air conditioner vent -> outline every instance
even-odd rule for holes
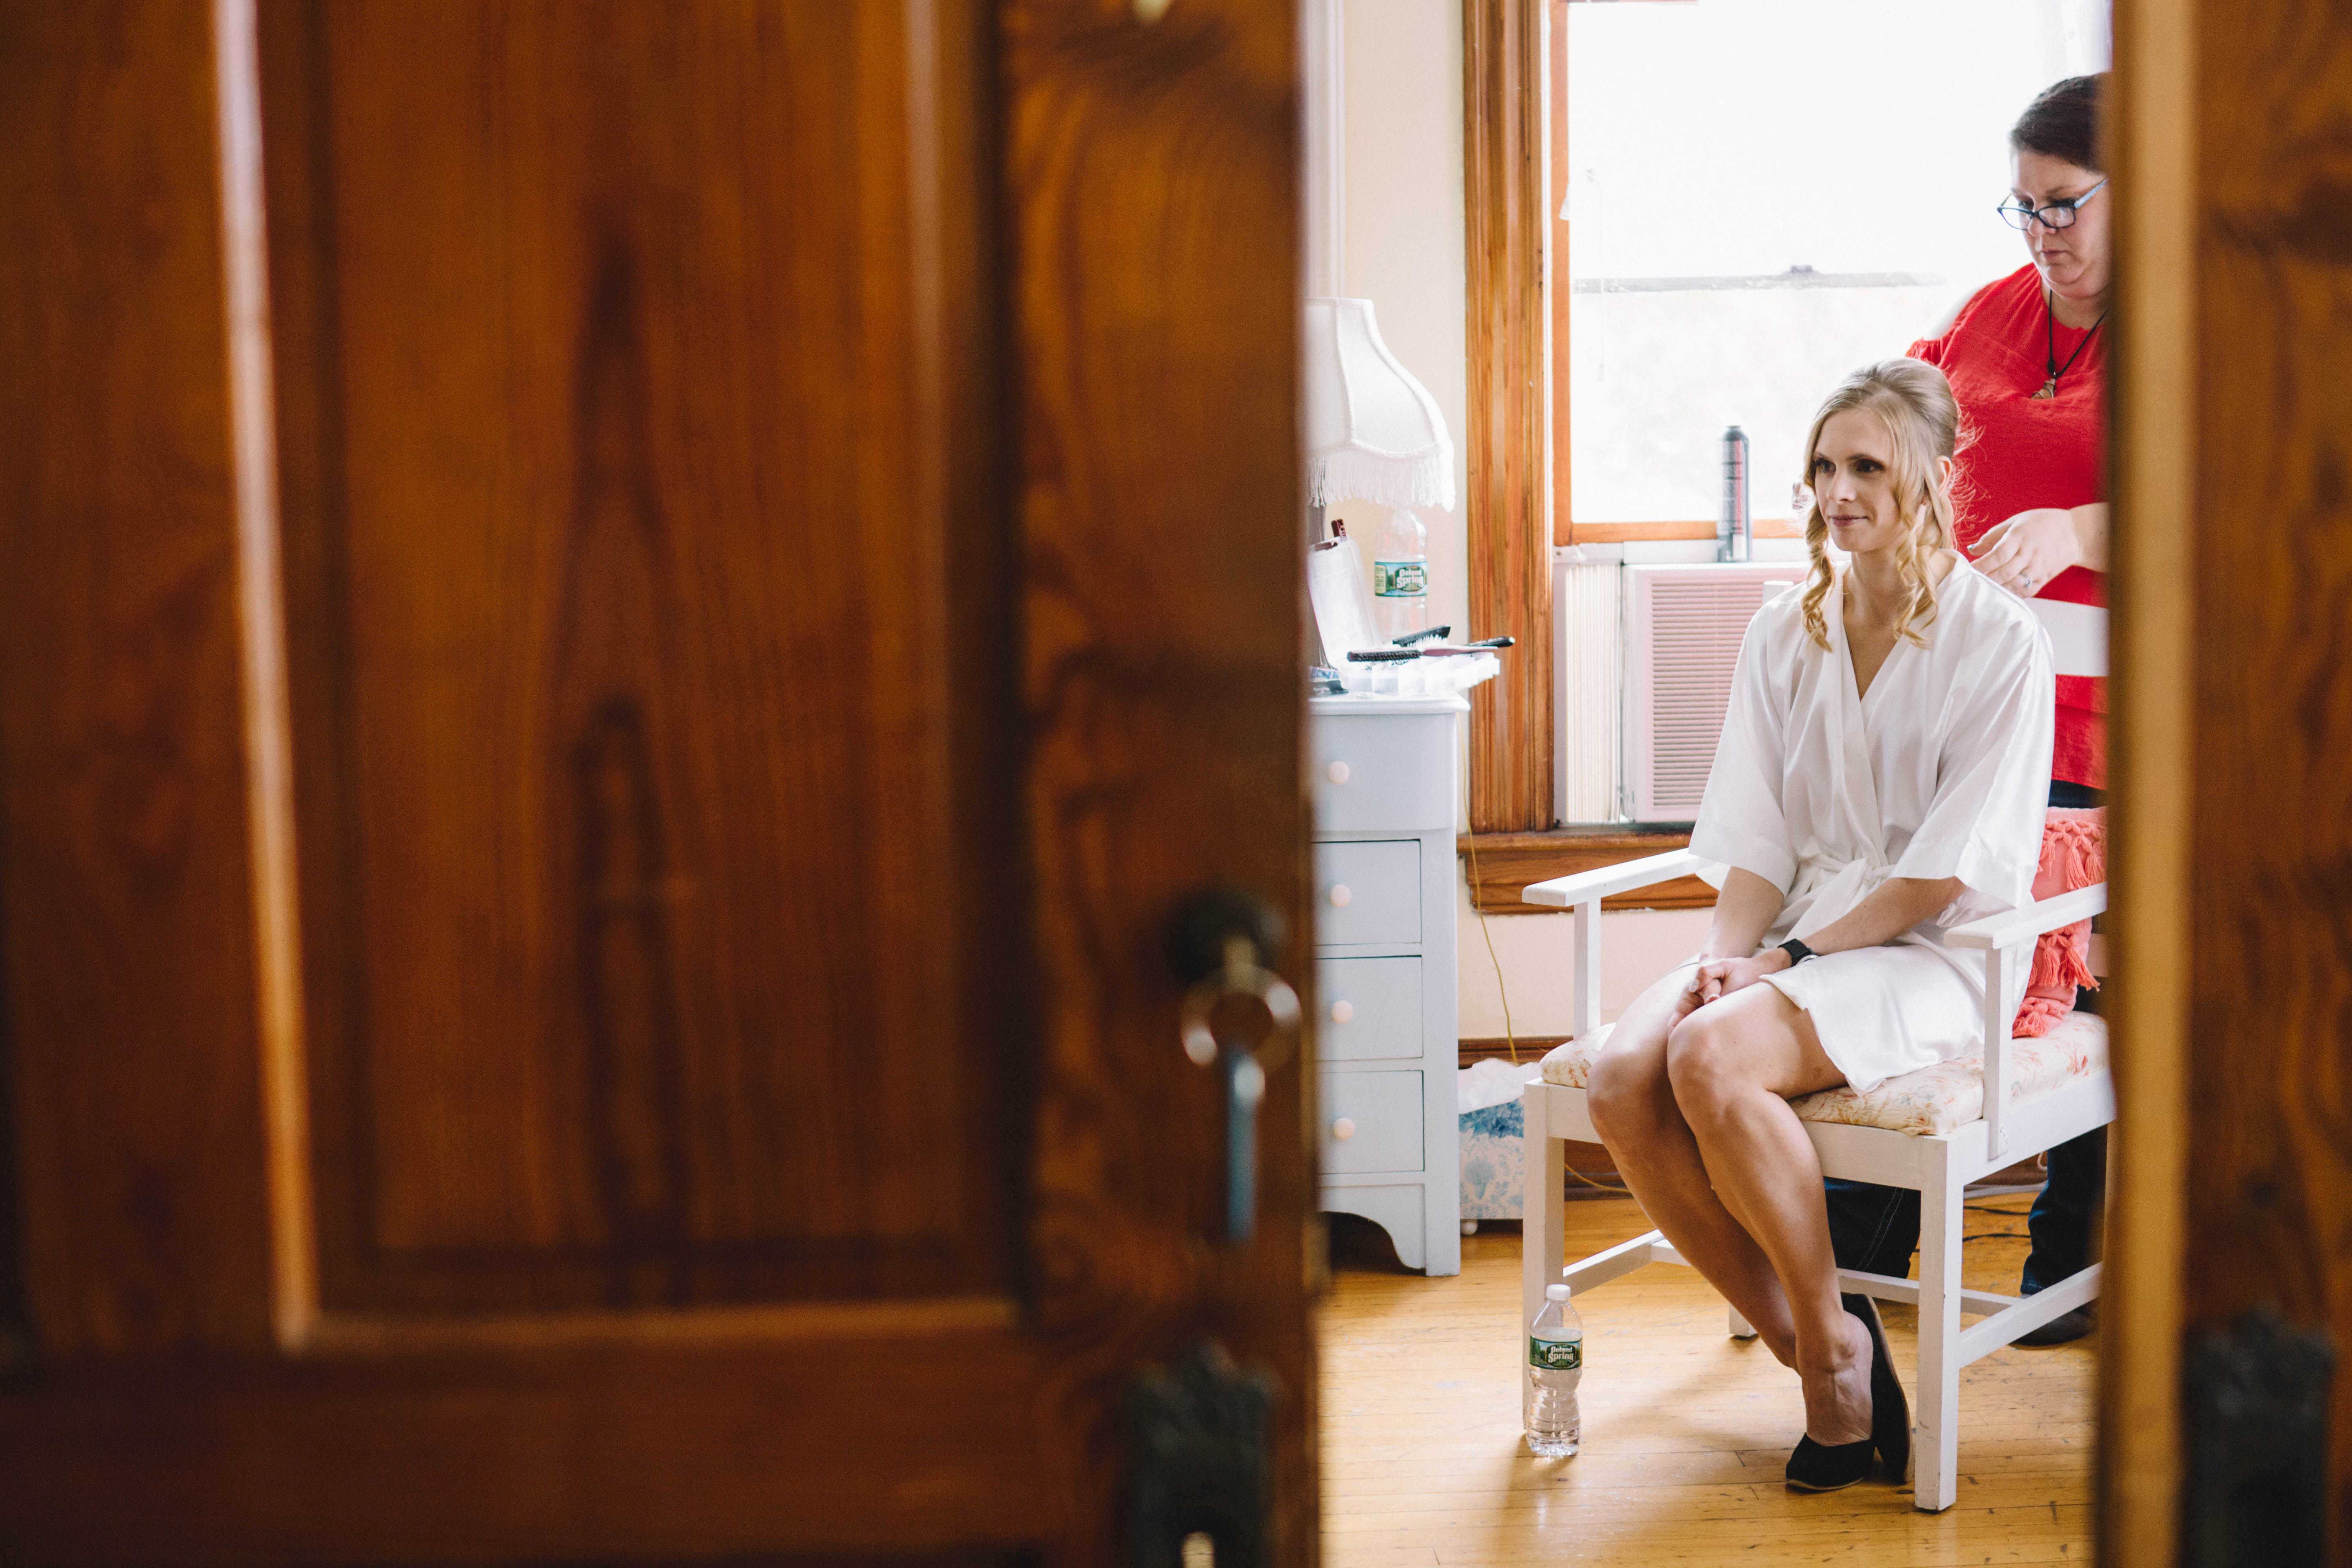
[[[1748,623],[1768,596],[1803,575],[1801,563],[1745,563],[1628,567],[1626,701],[1630,805],[1636,821],[1688,822],[1697,815],[1725,719],[1734,668]]]

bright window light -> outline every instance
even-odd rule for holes
[[[2007,131],[2032,97],[2053,80],[2107,68],[2109,35],[2105,0],[1697,0],[1693,4],[1591,4],[1568,6],[1571,515],[1576,523],[1713,521],[1719,503],[1719,441],[1727,424],[1740,422],[1751,440],[1754,511],[1759,520],[1788,518],[1809,416],[1841,376],[1868,362],[1901,354],[1969,293],[2028,260],[2022,239],[1994,213],[2010,188]]]

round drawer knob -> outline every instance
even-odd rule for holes
[[[1329,903],[1336,908],[1346,908],[1352,902],[1352,895],[1350,890],[1344,883],[1330,887],[1328,896]]]
[[[1331,1125],[1331,1136],[1335,1142],[1343,1142],[1351,1139],[1357,1131],[1355,1122],[1350,1119],[1343,1117],[1335,1120]]]
[[[1347,762],[1335,760],[1328,764],[1326,770],[1326,777],[1332,785],[1345,785],[1350,777],[1350,770]]]
[[[1355,1010],[1351,1003],[1345,1000],[1337,1000],[1332,1003],[1329,1011],[1331,1020],[1336,1024],[1347,1024],[1354,1017]]]

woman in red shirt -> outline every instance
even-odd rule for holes
[[[2015,183],[2000,214],[2025,235],[2030,264],[1975,292],[1937,334],[1913,344],[1909,354],[1943,369],[1963,413],[1960,482],[1955,486],[1955,534],[1983,573],[2021,595],[2105,605],[2108,523],[2105,485],[2106,316],[2110,297],[2108,193],[2095,147],[2102,75],[2064,79],[2040,94],[2011,132]],[[2104,1183],[2105,1133],[2101,1129],[2048,1152],[2048,1179],[2028,1218],[2032,1245],[2021,1285],[2029,1295],[2085,1268]],[[1908,1190],[1833,1180],[1826,1184],[1833,1249],[1842,1267],[1904,1277],[1919,1234],[1918,1194]],[[2105,763],[2105,679],[2058,676],[2051,805],[2080,808],[2101,805]],[[2021,1344],[2058,1344],[2089,1331],[2093,1311],[2085,1306],[2021,1337]]]
[[[1941,334],[1912,344],[1909,353],[1945,371],[1970,430],[1960,461],[1964,477],[1956,521],[1959,542],[1989,576],[2022,595],[2105,605],[2108,516],[2105,485],[2106,317],[2111,282],[2107,179],[2095,166],[2095,114],[2102,76],[2062,80],[2035,100],[2012,132],[2016,183],[2001,214],[2024,230],[2031,263],[1972,295]],[[2105,680],[2061,676],[2053,781],[2079,787],[2053,791],[2053,805],[2090,805],[2105,782]]]

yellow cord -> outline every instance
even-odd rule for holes
[[[1504,974],[1493,945],[1486,912],[1481,904],[1479,894],[1480,884],[1475,832],[1468,836],[1472,902],[1496,976],[1505,1018],[1507,1047],[1512,1062],[1516,1065],[1518,1061]],[[1596,1181],[1571,1168],[1566,1174],[1589,1186],[1620,1195],[1631,1196],[1630,1189]]]
[[[1468,836],[1472,901],[1495,974],[1506,1025],[1507,1047],[1512,1063],[1517,1066],[1519,1062],[1503,971],[1493,945],[1486,915],[1481,900],[1475,831]]]

